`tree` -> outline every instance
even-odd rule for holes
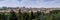
[[[24,20],[29,20],[29,15],[25,12],[23,15]]]
[[[52,20],[56,20],[57,19],[57,20],[60,20],[60,19],[59,19],[60,18],[59,14],[60,15],[59,13],[60,13],[60,10],[52,10],[52,11],[50,11],[49,16],[52,16]],[[57,15],[57,16],[56,16]],[[59,18],[58,17],[59,17]]]
[[[6,20],[6,16],[4,12],[2,18],[3,16],[3,20]]]
[[[42,19],[43,13],[39,11],[38,10],[36,14],[37,20],[38,20]]]
[[[0,20],[6,20],[6,16],[5,13],[1,13],[0,16]]]
[[[8,8],[5,6],[1,7],[5,10]]]
[[[60,12],[60,10],[53,10],[49,12],[52,14],[56,14]]]
[[[32,10],[31,11],[31,19],[35,19],[35,16],[32,14],[34,14]]]
[[[19,9],[19,14],[21,14],[21,9]]]
[[[9,12],[11,13],[10,16],[10,20],[18,20],[16,14],[15,16],[15,12],[12,10]]]
[[[21,9],[19,9],[19,20],[22,20],[22,16]]]

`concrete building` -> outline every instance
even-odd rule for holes
[[[17,14],[19,11],[19,9],[21,9],[21,12],[31,12],[31,10],[34,12],[40,11],[45,13],[49,13],[49,11],[56,10],[60,10],[60,8],[18,8],[16,9],[17,8],[12,8]],[[0,10],[0,12],[10,12],[11,10],[12,9],[8,9],[4,10]]]

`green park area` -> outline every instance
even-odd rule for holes
[[[32,11],[27,13],[26,12],[22,13],[19,11],[19,13],[15,13],[12,9],[10,12],[0,12],[0,20],[60,20],[60,10],[53,10],[48,13],[46,13],[38,11],[34,13]]]

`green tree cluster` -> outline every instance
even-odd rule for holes
[[[48,13],[43,13],[45,12],[38,11],[34,13],[33,11],[27,13],[27,12],[22,13],[21,10],[22,9],[19,9],[19,13],[15,13],[14,10],[12,10],[9,12],[0,12],[0,20],[60,20],[60,10],[53,10]]]

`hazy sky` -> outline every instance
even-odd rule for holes
[[[53,7],[58,7],[59,9],[60,5],[60,0],[0,0],[0,7],[4,6],[13,7],[18,7],[16,6],[23,7],[21,6],[30,7],[39,7],[37,8],[44,7],[48,8]]]

